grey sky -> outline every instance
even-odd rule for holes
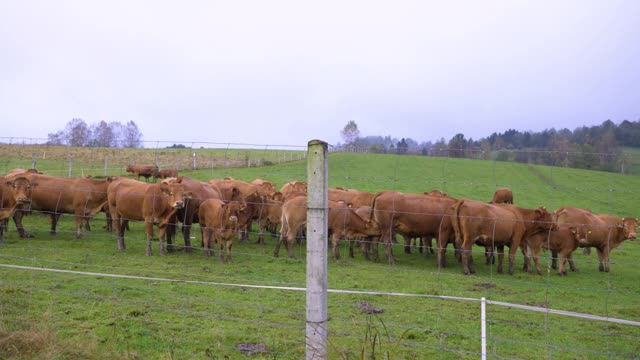
[[[24,1],[0,1],[0,119],[4,125],[1,136],[43,137],[62,128],[71,118],[82,117],[87,123],[135,120],[147,140],[192,141],[303,145],[310,139],[321,139],[333,144],[341,142],[340,131],[349,120],[356,120],[362,135],[381,135],[425,141],[451,137],[460,132],[475,139],[512,128],[524,131],[596,125],[605,121],[640,120],[640,1],[325,1],[319,2],[291,1]]]

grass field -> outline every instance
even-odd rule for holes
[[[304,358],[305,292],[299,291],[239,287],[219,284],[243,284],[294,287],[305,287],[305,243],[296,249],[297,259],[272,257],[275,240],[268,238],[266,245],[257,245],[253,234],[249,242],[234,244],[233,263],[224,265],[195,251],[191,253],[175,252],[161,258],[155,243],[152,257],[146,257],[142,223],[133,223],[127,238],[127,251],[117,252],[113,235],[102,230],[104,218],[101,214],[92,221],[93,231],[81,240],[75,240],[72,217],[64,216],[57,236],[48,235],[48,218],[37,214],[23,220],[36,237],[20,240],[12,225],[0,249],[1,264],[100,274],[90,275],[2,267],[0,286],[0,358],[119,359],[233,359],[237,358],[294,359]],[[596,255],[573,254],[580,271],[561,278],[548,268],[548,254],[540,261],[549,271],[541,276],[521,272],[522,257],[518,254],[515,275],[498,275],[494,266],[477,263],[475,276],[465,276],[449,250],[447,268],[437,268],[434,255],[404,254],[400,246],[394,249],[398,264],[394,266],[366,261],[358,251],[354,260],[347,257],[347,243],[341,245],[342,260],[329,260],[329,289],[439,295],[493,300],[640,321],[640,284],[637,280],[640,244],[629,240],[612,253],[611,273],[598,273]],[[329,185],[370,191],[395,190],[416,193],[438,188],[453,196],[489,201],[496,187],[512,187],[516,203],[524,207],[546,206],[551,210],[564,205],[589,208],[598,213],[637,217],[640,200],[640,180],[638,176],[511,163],[431,157],[336,153],[329,155]],[[459,301],[428,298],[333,293],[329,295],[329,353],[331,359],[394,358],[477,359],[480,351],[480,304],[475,301]],[[553,315],[491,305],[488,309],[488,350],[491,358],[558,359],[636,358],[640,352],[640,327]],[[240,180],[267,179],[280,185],[289,180],[306,180],[306,162],[288,155],[288,161],[268,166],[232,168],[207,168],[182,174],[201,180],[231,176]],[[3,167],[30,167],[31,157],[3,157]],[[69,160],[59,159],[53,163],[37,162],[39,171],[64,169]],[[269,351],[251,355],[238,349],[260,348],[264,345]],[[139,150],[138,158],[149,157],[152,150]],[[377,308],[383,312],[369,315],[363,309]],[[475,260],[482,259],[482,248],[476,248]],[[107,274],[134,276],[139,278],[116,278]],[[265,159],[268,151],[254,150]],[[102,168],[96,167],[96,175],[102,175]]]

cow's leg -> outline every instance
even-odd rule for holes
[[[592,248],[588,247],[585,247],[583,251],[584,256],[585,255],[589,255],[590,253],[590,249]]]
[[[565,266],[567,259],[562,253],[559,258],[558,270],[558,274],[562,276],[562,275],[566,275],[566,268]]]
[[[348,240],[349,246],[349,256],[350,258],[354,258],[354,249],[355,243],[360,241],[361,240],[350,239],[352,240]]]
[[[524,263],[523,266],[523,271],[526,272],[530,273],[532,272],[531,261],[530,262],[533,253],[533,249],[529,246],[525,246],[522,244],[520,245],[523,256]]]
[[[438,237],[436,242],[437,250],[437,262],[438,268],[444,268],[447,266],[446,261],[446,250],[448,243],[449,237],[449,233],[443,230],[439,232]]]
[[[339,260],[340,257],[339,252],[339,242],[340,236],[338,232],[334,232],[334,233],[332,236],[332,243],[333,257],[335,260]]]
[[[540,260],[540,255],[541,247],[535,247],[530,255],[532,256],[534,261],[537,272],[538,275],[542,275],[542,273],[539,258]],[[532,272],[532,270],[530,267],[529,272]]]
[[[464,274],[467,275],[474,273],[473,269],[471,253],[471,246],[468,245],[472,243],[466,239],[463,242],[463,247],[461,250],[461,256],[463,267]]]
[[[82,230],[85,223],[89,221],[89,217],[85,217],[84,214],[77,214],[76,212],[75,216],[76,224],[76,236],[77,240],[82,238]]]
[[[514,271],[515,259],[518,248],[518,246],[513,246],[513,245],[509,247],[509,274],[513,275]]]
[[[296,241],[296,233],[298,232],[292,233],[294,232],[288,232],[287,239],[287,246],[290,259],[291,258],[295,258],[295,253],[294,248]]]
[[[205,257],[211,256],[211,254],[209,250],[210,248],[210,244],[211,230],[207,228],[205,230],[205,226],[201,223],[200,225],[203,249],[203,253]]]
[[[147,240],[146,256],[151,256],[152,252],[152,248],[153,228],[153,222],[150,220],[145,220],[145,229]]]
[[[109,210],[108,212],[105,212],[106,222],[105,228],[107,232],[113,232],[112,217]]]
[[[177,223],[171,222],[170,223],[166,225],[165,236],[166,234],[166,248],[168,252],[173,252],[175,248],[175,246],[173,242],[174,236],[177,232]]]
[[[162,256],[166,255],[165,250],[165,239],[167,231],[167,224],[160,224],[158,225],[159,231],[159,254]]]
[[[52,213],[50,216],[50,234],[52,235],[56,235],[57,233],[56,231],[57,223],[59,219],[62,214],[55,212],[57,213]]]
[[[604,254],[604,249],[602,248],[596,248],[597,250],[598,255],[599,259],[599,271],[604,273],[605,269],[604,263],[605,259]]]
[[[226,240],[226,252],[227,256],[226,259],[226,263],[230,263],[232,261],[231,252],[233,244],[233,240],[232,238],[228,240]]]
[[[391,245],[393,234],[390,234],[388,238],[387,236],[384,241],[384,247],[388,262],[389,265],[394,265],[395,263],[395,259],[392,253],[392,243]]]
[[[118,215],[112,214],[113,221],[116,231],[117,244],[118,250],[125,250],[126,248],[124,238],[124,232],[126,224],[126,221],[122,220]]]
[[[504,245],[500,245],[494,248],[498,249],[497,250],[498,256],[498,266],[497,271],[500,275],[501,274],[503,273],[503,269],[504,251]]]
[[[558,259],[558,252],[557,250],[553,250],[551,251],[552,255],[552,269],[557,269],[558,267],[558,263],[557,265]]]
[[[407,254],[410,254],[411,252],[411,246],[412,238],[403,235],[404,252]]]
[[[192,219],[186,218],[185,217],[182,229],[182,231],[184,242],[184,247],[185,245],[184,251],[188,253],[192,252],[192,247],[190,239],[190,235],[192,224]]]
[[[572,253],[570,251],[567,256],[566,254],[567,260],[568,260],[571,271],[575,272],[578,271],[576,266],[575,265],[572,257]]]

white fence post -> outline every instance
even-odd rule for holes
[[[481,344],[482,342],[481,349],[481,356],[482,360],[486,360],[487,356],[487,350],[486,352],[487,347],[486,330],[486,300],[483,296],[481,299]]]
[[[69,159],[69,166],[68,173],[68,177],[70,177],[72,176],[73,160],[74,156],[72,154]]]
[[[104,176],[107,177],[108,175],[108,154],[106,154],[104,160]]]
[[[306,255],[307,271],[306,316],[306,359],[327,359],[327,322],[328,318],[327,301],[327,262],[328,236],[327,232],[328,222],[328,159],[327,155],[328,143],[318,140],[313,140],[308,143],[307,174],[308,180],[307,217],[307,250]]]

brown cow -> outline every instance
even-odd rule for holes
[[[163,183],[157,183],[151,184],[129,179],[119,179],[112,182],[108,188],[108,196],[109,206],[117,236],[117,245],[119,250],[126,249],[124,238],[124,220],[133,220],[144,221],[147,238],[146,256],[150,256],[154,224],[159,227],[159,249],[160,255],[165,255],[164,243],[167,227],[175,222],[177,210],[184,207],[185,200],[192,195],[184,190],[184,186],[178,181],[169,184]]]
[[[251,183],[259,188],[261,194],[267,195],[269,196],[273,195],[276,191],[275,184],[269,181],[261,179],[256,179],[251,182]]]
[[[243,242],[248,239],[251,223],[255,220],[259,221],[263,214],[264,202],[268,195],[259,187],[244,181],[236,180],[225,180],[213,179],[208,181],[209,184],[220,191],[223,200],[238,200],[242,199],[248,207],[243,211],[238,220],[238,227],[240,230],[240,238]]]
[[[272,196],[265,198],[264,204],[259,221],[260,228],[257,243],[262,244],[264,243],[264,232],[270,229],[273,238],[277,230],[277,226],[281,224],[282,206],[284,199],[282,193],[276,191]]]
[[[185,199],[185,206],[177,210],[176,215],[177,221],[182,222],[183,226],[182,230],[184,242],[184,251],[189,253],[192,249],[190,240],[191,228],[192,224],[199,222],[198,212],[201,205],[205,200],[214,198],[217,199],[222,199],[222,196],[218,190],[211,187],[208,183],[195,180],[183,176],[178,178],[169,178],[161,181],[168,184],[178,182],[184,186],[184,190],[192,195]],[[176,226],[170,226],[169,232],[171,236],[167,236],[167,251],[173,251],[174,247],[171,241],[172,236],[175,232]]]
[[[531,258],[533,258],[538,275],[541,274],[541,268],[539,262],[540,251],[542,247],[551,251],[554,264],[556,259],[560,259],[560,263],[557,269],[559,275],[567,275],[565,264],[568,261],[572,271],[577,271],[572,258],[572,254],[581,242],[587,241],[588,232],[583,226],[573,227],[575,226],[560,225],[558,230],[547,233],[541,232],[528,237],[526,240],[527,256],[525,256],[525,261],[524,270],[532,273]]]
[[[364,220],[345,204],[332,201],[328,201],[328,231],[331,235],[331,239],[333,258],[337,260],[340,258],[338,246],[340,238],[351,239],[355,239],[360,237],[375,236],[379,236],[379,229],[376,223]],[[287,242],[287,246],[290,258],[294,258],[294,243],[296,234],[306,225],[307,215],[307,196],[298,196],[284,203],[282,207],[282,226],[280,238],[274,250],[274,256],[279,257],[279,249],[282,243]]]
[[[154,172],[153,177],[154,181],[159,178],[162,179],[173,178],[177,178],[178,176],[178,170],[174,168],[170,169],[168,169],[158,170],[155,174]]]
[[[498,188],[495,192],[493,197],[490,203],[493,204],[498,204],[502,203],[507,204],[512,204],[514,203],[513,199],[513,193],[511,189],[507,188]]]
[[[509,246],[509,273],[513,275],[515,255],[520,244],[527,237],[540,232],[546,232],[553,228],[554,223],[551,215],[543,206],[536,209],[526,209],[506,204],[489,204],[473,200],[461,200],[456,204],[455,216],[452,220],[453,227],[456,235],[456,242],[460,244],[465,275],[475,272],[472,261],[471,250],[473,244],[478,242],[482,245],[496,247],[498,251],[498,273],[503,273],[504,245]]]
[[[283,185],[279,191],[283,194],[286,198],[289,193],[294,192],[301,192],[306,194],[307,192],[307,184],[306,182],[296,181],[289,181]]]
[[[215,242],[219,244],[220,256],[220,263],[231,262],[231,251],[233,244],[233,239],[236,235],[237,231],[239,213],[245,210],[246,203],[234,201],[228,202],[218,199],[207,199],[200,205],[198,214],[201,230],[205,257],[214,255]],[[223,250],[226,249],[226,257]]]
[[[390,191],[384,191],[376,195],[372,203],[373,213],[372,218],[378,223],[381,233],[380,240],[383,244],[390,265],[395,263],[391,248],[392,240],[394,233],[410,238],[415,237],[422,237],[439,238],[440,225],[446,209],[455,204],[456,199],[450,197],[432,196],[421,194],[413,194]],[[374,252],[374,258],[378,259],[377,248]]]
[[[21,237],[27,236],[22,225],[22,217],[32,210],[45,212],[51,214],[51,234],[56,234],[57,221],[63,213],[74,214],[76,222],[76,238],[81,238],[84,223],[102,209],[107,200],[107,189],[110,179],[100,180],[89,178],[67,178],[29,173],[24,176],[32,182],[39,185],[32,190],[32,201],[28,206],[22,205],[18,206],[13,216],[16,226]]]
[[[150,177],[154,178],[157,173],[158,175],[159,170],[157,165],[148,164],[144,165],[127,165],[126,172],[131,172],[138,181],[141,175],[144,177],[147,182]]]
[[[35,169],[29,169],[15,168],[11,170],[4,176],[8,178],[13,178],[18,175],[31,174],[35,173],[36,174],[43,174],[43,173]]]
[[[13,213],[17,206],[26,205],[30,204],[32,193],[32,189],[37,186],[37,183],[31,183],[25,176],[19,176],[12,179],[8,179],[0,176],[0,240],[2,240],[4,231],[7,225],[7,220]]]
[[[329,188],[328,191],[328,199],[337,202],[342,201],[348,206],[354,208],[358,208],[364,206],[370,206],[375,196],[374,194],[353,189]]]
[[[611,250],[619,246],[625,239],[636,239],[636,229],[638,225],[638,219],[627,217],[621,218],[603,214],[594,214],[589,210],[565,206],[558,209],[555,213],[559,224],[566,224],[570,226],[585,226],[590,232],[587,240],[578,244],[582,247],[596,247],[599,259],[599,271],[610,272],[610,254]]]

